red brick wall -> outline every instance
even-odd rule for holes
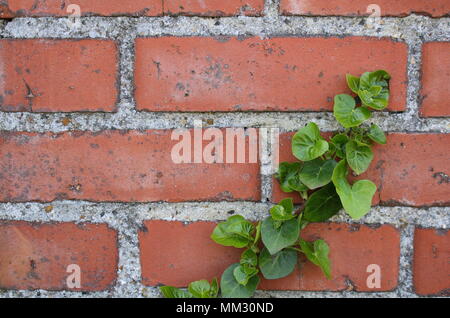
[[[102,209],[112,202],[128,207],[149,204],[165,206],[186,202],[206,204],[221,202],[236,204],[270,204],[292,195],[282,193],[277,182],[262,174],[261,161],[241,164],[174,163],[171,159],[173,123],[166,124],[170,128],[148,129],[142,126],[121,129],[120,111],[124,52],[130,55],[134,69],[129,77],[132,104],[123,116],[151,116],[176,115],[188,122],[191,115],[206,119],[209,115],[233,118],[269,115],[286,120],[301,116],[319,120],[330,114],[334,94],[349,93],[344,75],[382,68],[392,74],[390,106],[384,115],[386,119],[412,109],[420,126],[410,127],[399,121],[388,135],[387,146],[375,146],[373,166],[361,177],[373,180],[379,188],[372,205],[390,209],[411,207],[417,210],[450,206],[450,136],[447,128],[434,129],[433,123],[447,120],[450,115],[450,43],[444,39],[419,42],[421,61],[412,61],[410,47],[401,37],[352,35],[338,30],[334,36],[295,34],[279,34],[239,36],[196,36],[197,30],[191,30],[193,35],[164,35],[152,37],[134,33],[130,51],[123,52],[122,39],[107,33],[101,38],[92,38],[85,32],[83,38],[15,37],[0,39],[0,114],[5,122],[11,119],[28,129],[12,128],[0,131],[0,212],[0,251],[0,290],[66,290],[67,265],[78,264],[82,269],[83,287],[75,290],[89,292],[115,289],[120,271],[120,230],[110,227],[110,221],[76,220],[56,222],[45,214],[61,201],[68,200],[75,205],[82,201],[94,202]],[[394,292],[400,286],[402,229],[399,221],[394,224],[353,224],[342,222],[315,224],[303,231],[304,238],[323,238],[330,244],[334,280],[325,280],[319,269],[302,259],[298,268],[287,278],[275,281],[261,281],[260,290]],[[240,251],[214,244],[209,236],[219,218],[205,215],[190,223],[154,219],[150,210],[135,229],[142,286],[165,284],[184,286],[193,280],[220,276],[223,270],[239,257]],[[265,0],[108,0],[78,0],[82,17],[141,17],[150,21],[167,15],[178,19],[203,19],[213,27],[217,17],[264,24]],[[411,257],[413,294],[449,296],[449,233],[439,224],[423,227],[411,223],[414,234]],[[374,1],[280,0],[278,18],[324,17],[339,16],[351,17],[368,15],[366,8]],[[69,14],[67,1],[0,0],[0,19],[16,21],[22,17],[59,19]],[[398,19],[416,13],[435,19],[450,15],[450,0],[378,0],[382,15]],[[366,287],[367,264],[378,263],[383,270],[382,286],[375,290]],[[294,160],[290,150],[291,128],[280,135],[280,161]],[[417,105],[408,97],[409,69],[413,63],[421,89],[415,96]],[[31,215],[25,204],[46,208],[43,214]],[[277,121],[267,122],[255,120],[253,126],[276,125]],[[11,206],[21,210],[21,215],[7,213]],[[265,197],[264,185],[271,187],[270,197]],[[214,121],[204,121],[214,128]]]

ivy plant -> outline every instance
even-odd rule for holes
[[[215,227],[211,237],[218,244],[242,249],[240,261],[229,266],[224,272],[220,281],[220,293],[222,297],[244,298],[253,296],[262,276],[266,279],[277,279],[285,277],[293,272],[298,262],[298,253],[302,254],[312,263],[321,269],[326,278],[331,279],[332,275],[328,244],[322,238],[311,242],[303,239],[300,233],[309,223],[326,221],[338,213],[342,208],[354,219],[359,219],[369,212],[372,200],[377,188],[371,180],[360,180],[351,184],[347,177],[350,171],[355,175],[360,175],[367,170],[373,159],[372,147],[374,143],[386,144],[386,135],[376,124],[369,125],[364,123],[372,116],[372,110],[382,110],[387,107],[389,99],[389,83],[390,75],[385,71],[380,70],[372,72],[367,72],[358,77],[347,74],[347,84],[355,96],[345,94],[335,95],[333,113],[337,120],[344,128],[326,140],[315,123],[311,122],[297,132],[292,139],[292,154],[300,161],[280,163],[276,176],[283,191],[289,193],[298,192],[305,202],[296,209],[292,198],[284,199],[270,209],[268,217],[256,224],[239,215],[232,216]],[[190,283],[187,290],[166,286],[160,288],[165,297],[174,298],[202,298],[219,297],[219,283],[215,278],[212,283],[202,280]]]

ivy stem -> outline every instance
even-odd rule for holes
[[[295,250],[296,251],[300,253],[304,253],[301,249],[293,247],[287,247],[287,249]]]
[[[303,204],[296,210],[295,210],[294,214],[296,215],[300,215],[303,211],[305,208],[305,203],[301,203]]]

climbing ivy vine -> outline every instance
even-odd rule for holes
[[[386,137],[381,128],[374,124],[369,125],[364,123],[372,116],[372,110],[382,110],[387,107],[389,99],[389,85],[390,75],[385,71],[380,70],[372,72],[367,72],[358,77],[347,74],[347,83],[354,95],[342,94],[335,96],[333,113],[337,121],[342,125],[343,129],[327,140],[322,136],[318,126],[313,121],[297,131],[292,140],[292,153],[300,161],[292,162],[282,162],[276,175],[282,191],[289,193],[298,192],[305,202],[296,209],[292,197],[283,200],[271,208],[269,217],[255,224],[240,215],[233,215],[215,227],[211,237],[218,244],[242,249],[240,261],[229,266],[222,275],[220,285],[216,278],[211,282],[202,280],[190,283],[187,290],[166,286],[159,288],[166,298],[214,298],[220,296],[238,298],[251,297],[257,289],[261,276],[267,279],[277,279],[285,277],[293,272],[297,263],[299,253],[304,254],[309,261],[320,268],[327,279],[332,278],[328,244],[321,239],[310,242],[303,239],[299,233],[310,223],[327,221],[343,208],[353,219],[359,219],[369,212],[372,200],[377,188],[371,180],[360,180],[351,184],[348,179],[349,169],[357,176],[365,172],[373,159],[372,147],[374,143],[386,144]]]

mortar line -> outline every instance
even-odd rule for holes
[[[295,131],[304,126],[306,122],[313,121],[320,127],[321,131],[332,132],[341,129],[333,116],[332,112],[258,112],[211,113],[147,112],[136,111],[133,103],[119,102],[117,113],[46,113],[0,112],[0,131],[35,132],[51,132],[56,133],[72,131],[85,131],[98,132],[104,130],[130,130],[137,129],[141,130],[162,129],[193,128],[196,120],[206,121],[205,118],[214,120],[214,125],[204,125],[204,128],[212,127],[221,128],[233,127],[238,128],[251,127],[255,128],[266,127],[278,127],[281,133]],[[419,118],[408,113],[392,113],[374,112],[372,118],[367,123],[377,123],[385,132],[393,132],[418,133],[422,132],[439,133],[450,133],[450,118]],[[66,126],[60,121],[68,116],[72,120]],[[400,128],[398,123],[403,123]]]
[[[50,222],[103,223],[109,224],[114,229],[124,222],[133,223],[137,229],[143,221],[156,220],[179,221],[183,222],[210,221],[216,222],[224,220],[232,214],[240,214],[251,220],[260,220],[266,217],[274,203],[250,202],[194,202],[172,203],[96,203],[81,201],[57,201],[50,203],[0,203],[0,220],[15,220],[46,223]],[[395,207],[373,206],[369,214],[357,221],[352,219],[342,211],[331,219],[329,222],[375,225],[389,224],[400,228],[408,224],[412,224],[423,227],[446,229],[450,227],[450,207],[440,207],[420,208],[399,206]],[[46,212],[45,208],[51,206],[51,212]]]
[[[381,19],[382,23],[375,28],[368,29],[364,24],[366,17],[321,17],[269,15],[261,17],[248,17],[244,16],[232,17],[220,17],[213,19],[206,17],[167,16],[163,17],[81,17],[82,27],[72,30],[66,26],[64,17],[16,18],[6,23],[3,34],[7,38],[40,38],[44,37],[55,38],[68,38],[72,37],[79,38],[115,38],[120,30],[124,30],[128,25],[136,25],[137,29],[132,32],[139,36],[175,35],[180,36],[215,36],[222,35],[227,36],[250,35],[267,37],[274,36],[334,36],[339,37],[350,36],[390,37],[399,40],[405,39],[414,35],[423,36],[425,41],[444,39],[448,41],[450,37],[447,31],[450,25],[440,26],[441,30],[436,30],[436,25],[449,23],[450,17],[438,18],[432,18],[416,15],[399,18],[385,17]],[[92,26],[96,26],[100,30],[104,30],[106,26],[101,22],[109,22],[114,28],[108,33],[93,32]],[[419,30],[413,30],[409,28],[408,22],[413,20],[425,24],[424,28]],[[184,24],[191,24],[205,27],[203,28],[180,28]],[[65,27],[64,32],[51,32],[52,27]],[[220,26],[213,25],[212,21],[220,21]],[[141,28],[146,26],[152,27],[148,30]],[[17,29],[25,29],[19,34]],[[412,34],[404,33],[412,30]],[[40,24],[47,27],[39,28]],[[224,31],[223,25],[227,26]],[[128,34],[131,30],[126,30]]]
[[[413,224],[409,224],[401,229],[400,238],[400,255],[398,277],[398,285],[401,297],[419,297],[414,293],[413,286],[413,279],[412,264],[413,260],[414,240],[414,233],[415,227]]]

